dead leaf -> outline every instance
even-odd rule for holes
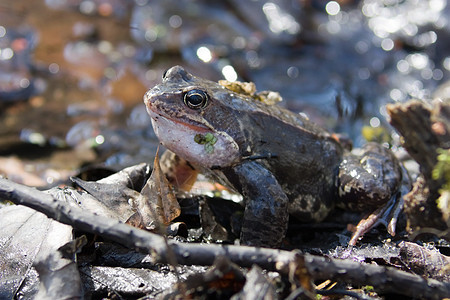
[[[446,282],[450,282],[450,257],[442,254],[435,248],[421,246],[415,243],[402,241],[399,245],[400,247],[400,255],[404,264],[412,271],[422,276]]]
[[[57,250],[43,255],[39,255],[34,263],[34,266],[39,274],[40,283],[39,290],[35,298],[36,299],[79,299],[83,298],[83,292],[82,283],[75,258],[75,254],[87,243],[87,237],[83,236],[78,239],[69,242],[61,247]]]
[[[161,226],[165,226],[169,225],[171,221],[180,215],[181,211],[179,204],[173,191],[169,183],[164,174],[161,170],[159,161],[158,150],[155,157],[152,174],[151,175],[141,192],[141,195],[135,201],[134,205],[141,218],[141,225],[148,230],[152,230],[161,229]]]
[[[125,222],[137,211],[131,208],[129,202],[136,202],[135,200],[141,196],[140,192],[150,175],[150,168],[148,164],[142,163],[142,164],[131,166],[98,181],[85,181],[75,177],[71,177],[72,182],[87,193],[82,193],[69,189],[66,190],[66,194],[70,194],[78,200],[80,206],[84,209],[105,216]]]
[[[270,91],[266,91],[256,92],[256,85],[252,82],[244,82],[236,81],[232,82],[225,80],[219,80],[218,83],[228,89],[236,93],[242,94],[248,96],[254,100],[259,101],[268,105],[274,105],[282,101],[282,97],[278,92]]]
[[[308,270],[305,265],[305,256],[300,253],[296,253],[295,259],[289,263],[289,279],[292,285],[292,290],[296,289],[300,287],[311,296],[314,298],[314,289],[311,276]]]
[[[166,176],[171,185],[175,187],[178,192],[181,191],[189,192],[192,188],[197,179],[199,171],[188,162],[169,150],[166,150],[162,155],[160,161],[160,166],[162,171]]]
[[[207,202],[203,200],[199,202],[200,220],[204,233],[206,238],[215,241],[220,241],[218,240],[224,241],[229,240],[228,231],[217,221],[215,216],[213,212],[209,206]]]
[[[246,281],[244,286],[242,290],[237,294],[232,297],[235,299],[248,299],[271,300],[278,299],[276,292],[276,288],[273,282],[269,280],[267,275],[258,265],[253,265],[250,271],[246,275]]]
[[[51,255],[60,247],[72,239],[72,227],[60,223],[48,218],[43,214],[32,209],[19,205],[3,206],[0,211],[0,299],[13,299],[22,297],[28,299],[34,299],[39,288],[39,278],[35,268],[31,266],[42,257],[46,257]],[[52,189],[47,192],[55,196],[59,193],[65,193],[61,189]],[[75,199],[69,197],[65,198],[60,196],[61,201],[76,203]],[[70,298],[72,291],[65,294]],[[55,259],[55,262],[59,263],[63,260]]]
[[[176,285],[175,293],[168,295],[167,299],[193,299],[202,298],[202,296],[207,295],[211,298],[222,299],[229,299],[233,295],[241,291],[245,284],[246,279],[240,267],[231,262],[227,257],[219,255],[215,259],[214,263],[205,273],[196,273],[191,275],[184,281]]]

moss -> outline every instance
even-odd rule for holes
[[[217,138],[211,133],[207,133],[204,135],[200,134],[196,134],[194,138],[194,141],[199,144],[204,145],[204,148],[207,153],[210,154],[214,152],[214,146],[217,141]]]
[[[444,221],[448,223],[450,219],[450,204],[449,206],[450,198],[450,149],[443,149],[441,148],[437,150],[438,154],[437,158],[437,162],[432,172],[432,178],[435,180],[443,180],[443,183],[441,189],[439,189],[440,196],[437,200],[437,206],[441,211],[443,215]]]

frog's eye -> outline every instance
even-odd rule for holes
[[[198,109],[203,108],[207,105],[208,99],[209,98],[207,94],[207,93],[202,90],[197,89],[193,89],[185,93],[184,98],[184,102],[189,108],[194,109]]]

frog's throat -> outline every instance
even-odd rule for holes
[[[229,135],[224,132],[217,132],[204,127],[200,127],[182,122],[177,120],[171,119],[153,112],[152,115],[152,123],[155,133],[162,144],[170,150],[178,155],[182,158],[192,163],[206,168],[231,166],[239,160],[239,148],[236,142]],[[207,147],[203,144],[199,143],[195,141],[195,136],[199,134],[204,134],[210,132],[216,140]]]

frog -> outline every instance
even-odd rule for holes
[[[222,183],[239,192],[243,197],[245,206],[239,240],[242,245],[269,247],[279,247],[285,237],[290,217],[306,222],[319,222],[325,219],[336,205],[355,210],[377,210],[379,206],[386,205],[398,197],[402,173],[399,163],[390,150],[378,144],[369,143],[357,154],[349,151],[348,146],[334,135],[311,121],[305,115],[293,112],[279,105],[256,100],[245,93],[240,93],[216,82],[194,76],[181,66],[174,66],[164,72],[162,82],[147,91],[144,97],[144,102],[155,133],[162,145],[189,164],[193,169],[212,174]]]

